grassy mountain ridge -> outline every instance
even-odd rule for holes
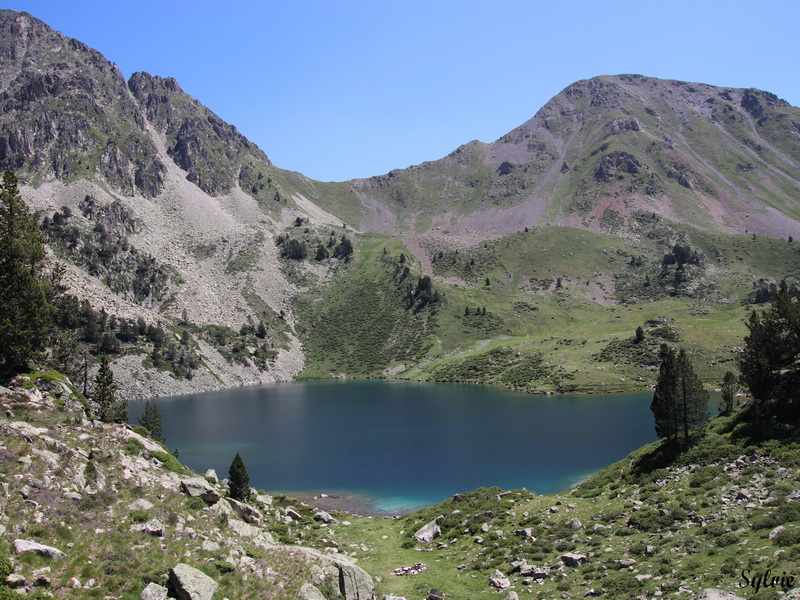
[[[496,229],[501,233],[545,223],[563,223],[597,230],[606,210],[614,210],[624,218],[639,210],[652,211],[674,220],[731,231],[784,235],[797,224],[798,212],[795,190],[800,180],[800,141],[792,123],[798,123],[800,111],[766,91],[723,88],[630,75],[598,77],[573,84],[549,101],[531,120],[491,144],[469,143],[445,158],[367,180],[353,182],[359,193],[388,205],[405,229],[422,233],[434,225],[475,231]],[[451,219],[456,216],[469,217],[461,228]],[[764,212],[763,203],[780,214]]]

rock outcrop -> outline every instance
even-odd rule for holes
[[[218,585],[214,580],[195,568],[185,564],[180,563],[170,570],[169,575],[169,586],[171,591],[178,600],[211,600],[218,589]]]

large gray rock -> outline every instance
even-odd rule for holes
[[[232,498],[225,498],[225,500],[240,519],[252,525],[261,525],[263,520],[263,516],[259,510],[249,505],[236,500]]]
[[[372,578],[366,571],[355,565],[339,565],[339,585],[340,591],[345,600],[374,600],[374,586]]]
[[[209,504],[213,504],[219,501],[221,497],[219,493],[209,484],[207,480],[201,477],[181,478],[180,485],[183,492],[192,497],[199,497]]]
[[[561,556],[561,560],[566,566],[575,567],[580,566],[584,564],[588,561],[588,557],[584,554],[571,553],[567,553]]]
[[[565,526],[569,528],[574,530],[578,530],[583,528],[583,524],[581,522],[578,518],[573,518],[565,523]]]
[[[161,586],[151,582],[145,588],[140,595],[141,600],[166,600],[168,596],[168,590]]]
[[[714,588],[710,588],[701,591],[698,595],[694,596],[691,600],[744,600],[744,599],[730,592]]]
[[[298,596],[298,600],[326,600],[323,595],[317,587],[311,584],[305,583],[300,589]]]
[[[218,589],[218,584],[212,579],[200,571],[186,564],[180,563],[169,570],[169,587],[177,600],[211,600]]]
[[[428,543],[441,536],[441,529],[438,524],[438,521],[444,517],[438,517],[419,529],[414,535],[414,539],[423,543]]]
[[[21,554],[27,552],[33,552],[40,555],[52,558],[61,558],[66,557],[65,553],[59,549],[34,542],[20,539],[14,539],[14,549],[16,554]]]
[[[498,570],[496,570],[493,574],[489,576],[489,584],[494,588],[501,590],[509,588],[512,585],[508,577]]]
[[[327,524],[337,524],[340,522],[325,511],[320,510],[315,513],[313,517],[315,521],[320,521]]]

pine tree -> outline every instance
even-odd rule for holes
[[[102,422],[109,423],[122,423],[127,422],[127,401],[123,400],[117,400],[116,395],[116,391],[117,387],[113,378],[113,373],[106,355],[101,355],[99,369],[94,381],[95,387],[93,398],[98,406],[98,417]]]
[[[674,349],[669,349],[661,364],[652,402],[650,407],[655,417],[655,428],[657,436],[670,442],[676,439],[678,430],[677,409],[677,388],[676,355]]]
[[[156,405],[147,400],[143,414],[139,419],[139,424],[147,429],[151,438],[152,439],[158,442],[165,443],[165,438],[163,437],[162,422],[161,414]]]
[[[681,349],[678,354],[677,361],[678,383],[678,408],[680,420],[680,428],[683,432],[685,442],[687,441],[691,430],[704,424],[708,419],[708,392],[703,386],[702,382],[695,372],[685,350]]]
[[[238,452],[229,467],[229,483],[230,497],[236,500],[245,501],[249,500],[250,494],[249,476],[243,461]]]
[[[734,398],[737,392],[737,386],[736,388],[737,379],[735,374],[731,371],[727,371],[724,376],[721,389],[722,393],[722,401],[720,409],[723,414],[728,414],[732,413]]]
[[[760,405],[773,401],[787,405],[797,401],[800,396],[800,301],[790,295],[784,282],[772,302],[770,308],[762,312],[752,312],[747,324],[749,335],[745,337],[745,346],[739,358],[739,365],[742,383],[747,386],[755,401]]]
[[[54,310],[52,302],[56,282],[46,278],[44,271],[45,248],[36,217],[30,213],[19,192],[17,179],[12,171],[6,169],[0,189],[0,370],[10,371],[25,364],[46,346],[48,336],[52,330]]]
[[[654,414],[656,435],[671,442],[677,440],[679,432],[683,432],[684,442],[688,441],[690,431],[706,422],[707,418],[708,393],[695,373],[687,354],[683,349],[677,354],[670,348],[661,365],[653,399],[651,403],[651,409]]]

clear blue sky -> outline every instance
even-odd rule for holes
[[[188,92],[262,148],[276,165],[321,180],[341,180],[375,175],[442,157],[469,140],[493,141],[533,116],[540,107],[571,82],[603,74],[632,73],[733,87],[754,87],[770,91],[796,106],[800,105],[800,51],[797,44],[800,3],[796,0],[651,2],[644,0],[549,2],[513,0],[494,2],[435,0],[304,1],[293,0],[249,2],[121,1],[13,0],[5,7],[28,12],[58,30],[99,50],[128,76],[137,71],[173,78]]]

